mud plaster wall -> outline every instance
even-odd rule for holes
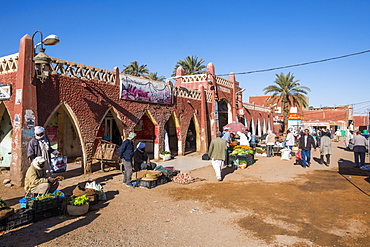
[[[185,140],[188,126],[196,108],[198,118],[201,101],[183,98],[175,98],[173,105],[163,105],[128,101],[119,99],[119,86],[113,84],[94,81],[83,80],[75,78],[57,75],[54,75],[44,83],[37,83],[38,120],[40,125],[44,125],[50,115],[61,102],[69,105],[78,122],[78,127],[81,132],[81,137],[86,148],[88,156],[92,155],[92,145],[94,141],[101,122],[105,116],[107,110],[113,107],[117,112],[122,122],[125,135],[132,131],[145,112],[148,111],[158,124],[159,128],[159,151],[163,150],[163,127],[174,111],[180,125],[182,140]],[[187,103],[188,101],[192,104]]]

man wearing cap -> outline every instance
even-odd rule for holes
[[[136,134],[132,132],[130,132],[127,138],[122,144],[119,148],[118,151],[119,156],[124,167],[124,178],[123,183],[128,187],[132,187],[131,183],[132,171],[132,160],[134,153],[134,144],[133,142],[136,136]]]
[[[51,172],[50,161],[50,154],[52,154],[56,155],[60,154],[59,151],[55,150],[51,148],[49,140],[46,138],[45,133],[45,129],[41,126],[35,126],[34,129],[34,136],[31,140],[28,145],[27,153],[27,157],[31,163],[36,157],[42,156],[45,160],[44,169],[45,169],[48,176],[50,176]]]
[[[25,185],[24,190],[25,188],[26,193],[32,193],[40,195],[43,195],[48,193],[52,193],[57,189],[59,184],[58,181],[51,177],[48,177],[44,168],[46,161],[43,157],[39,156],[34,158],[31,164],[26,173],[25,180]]]

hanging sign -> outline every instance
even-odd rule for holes
[[[9,100],[11,95],[11,86],[9,85],[0,85],[0,100]]]
[[[172,104],[172,93],[171,86],[165,83],[153,81],[147,79],[135,77],[124,75],[120,75],[120,99],[137,101],[141,101],[153,103],[164,104]]]

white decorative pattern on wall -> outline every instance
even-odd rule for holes
[[[18,53],[16,53],[11,55],[5,56],[0,58],[0,74],[2,74],[17,71],[18,65]]]

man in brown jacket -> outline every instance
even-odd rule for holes
[[[25,185],[24,190],[25,188],[26,193],[31,193],[41,195],[54,192],[57,188],[59,184],[55,179],[51,177],[47,177],[45,167],[44,168],[46,160],[43,157],[39,156],[32,161],[31,165],[28,169],[26,173],[25,180]]]
[[[215,171],[217,180],[222,182],[221,173],[221,168],[226,158],[225,151],[227,148],[227,144],[226,140],[222,139],[221,136],[221,132],[217,131],[216,134],[216,138],[211,141],[209,148],[208,156],[211,158],[212,165]]]

